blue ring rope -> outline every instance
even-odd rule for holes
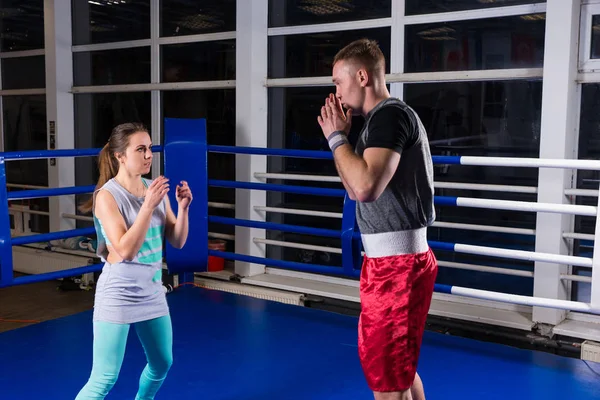
[[[91,193],[96,189],[94,185],[89,186],[78,186],[58,188],[27,190],[14,191],[8,192],[7,196],[8,200],[13,200],[30,199],[48,197],[66,195],[82,194]]]
[[[360,270],[337,267],[285,261],[210,250],[208,254],[218,257],[316,273],[357,275]],[[243,189],[264,190],[300,194],[345,197],[347,192],[343,189],[336,189],[262,183],[218,180],[208,180],[208,186]],[[263,229],[277,230],[293,233],[339,238],[343,235],[342,231],[231,218],[208,216],[209,222]],[[208,152],[218,153],[262,155],[333,160],[331,151],[314,151],[225,146],[207,146]],[[101,149],[48,150],[0,153],[0,159],[11,160],[70,157],[97,156]],[[95,186],[90,186],[18,191],[7,193],[7,200],[25,199],[90,193],[94,191]],[[20,245],[95,234],[95,228],[85,228],[51,233],[17,237],[11,240],[11,245]],[[84,273],[101,270],[102,264],[46,274],[42,274],[14,279],[12,284],[21,284],[69,276],[75,273]],[[461,156],[433,156],[433,164],[461,164]],[[439,205],[457,206],[458,197],[436,196],[435,203]],[[454,251],[456,244],[432,241],[429,246],[435,249]],[[451,293],[452,286],[436,284],[436,292]],[[360,239],[360,232],[356,231],[350,236],[354,239]],[[163,150],[163,146],[153,146],[152,150],[158,152]]]
[[[209,216],[207,221],[210,223],[214,223],[252,228],[267,229],[287,232],[292,233],[303,234],[336,238],[341,238],[342,232],[338,230],[334,230],[301,226],[266,222],[223,217]]]
[[[286,149],[281,149],[249,147],[234,146],[212,145],[207,145],[207,151],[214,153],[239,154],[274,156],[296,158],[323,159],[332,160],[334,155],[329,151],[321,151]],[[433,163],[440,165],[460,165],[462,156],[432,156]]]
[[[6,160],[44,159],[55,158],[97,156],[100,152],[102,148],[93,148],[91,149],[70,149],[48,150],[19,151],[7,152],[0,152],[0,157]],[[158,146],[152,146],[152,152],[163,152],[163,146],[157,145]]]
[[[234,181],[208,179],[208,186],[228,188],[247,189],[283,192],[296,194],[317,195],[335,197],[344,197],[347,192],[343,189],[319,188],[291,185],[285,185]]]
[[[80,236],[92,235],[96,233],[94,228],[82,228],[78,229],[70,230],[49,233],[24,236],[19,236],[11,239],[11,245],[20,245],[43,242],[47,242],[49,241],[63,239]]]

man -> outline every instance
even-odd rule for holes
[[[359,358],[369,387],[373,390],[375,399],[425,400],[422,382],[416,371],[422,338],[438,268],[436,259],[427,242],[427,228],[435,220],[432,161],[426,132],[416,113],[403,102],[390,96],[385,83],[385,59],[376,42],[364,39],[349,44],[336,55],[333,65],[333,82],[336,87],[336,95],[331,94],[326,100],[317,119],[333,153],[336,167],[350,198],[357,201],[357,219],[365,252],[360,281],[361,310],[358,335]],[[364,116],[365,122],[354,152],[347,138],[353,113]]]

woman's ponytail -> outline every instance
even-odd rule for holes
[[[144,125],[137,123],[125,123],[117,126],[113,129],[109,140],[102,149],[98,157],[99,177],[95,190],[100,189],[104,184],[117,175],[119,168],[119,163],[114,154],[124,154],[129,144],[129,137],[137,132],[148,132]],[[79,210],[84,213],[93,212],[93,197],[80,206]]]
[[[99,178],[95,190],[97,190],[103,186],[109,180],[116,176],[119,167],[118,162],[110,150],[110,140],[102,149],[98,156]],[[80,204],[79,210],[84,213],[88,213],[92,211],[93,205],[93,196],[87,201],[81,205]]]

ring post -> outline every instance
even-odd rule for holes
[[[177,213],[176,186],[183,180],[187,181],[193,195],[193,201],[189,209],[189,226],[187,242],[182,249],[173,248],[167,241],[166,246],[166,257],[168,270],[172,273],[180,273],[180,283],[194,282],[193,272],[202,272],[207,271],[208,255],[208,190],[206,125],[206,119],[178,119],[166,118],[164,125],[165,129],[164,146],[164,174],[170,181],[169,199],[173,208]]]
[[[4,156],[0,156],[0,198],[1,206],[5,211],[0,213],[0,286],[4,286],[10,284],[13,280],[13,271],[12,248],[11,238],[9,209],[8,199],[5,160]]]
[[[345,275],[352,276],[357,274],[361,264],[361,249],[360,236],[354,235],[357,230],[356,221],[356,202],[350,199],[347,193],[344,199],[342,223],[341,245],[342,249],[342,265]]]

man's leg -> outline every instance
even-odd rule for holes
[[[361,278],[361,303],[363,307],[359,321],[359,354],[362,366],[370,388],[373,390],[376,400],[425,400],[423,385],[416,371],[423,333],[433,291],[433,287],[437,273],[437,263],[432,252],[408,256],[384,257],[365,261]]]
[[[360,362],[369,387],[374,393],[376,399],[411,399],[410,392],[415,376],[415,347],[412,338],[410,315],[410,269],[403,264],[412,257],[392,256],[390,257],[365,258],[361,275],[360,289],[361,301],[361,313],[359,318],[358,347]]]
[[[425,400],[423,384],[417,372],[413,385],[410,389],[400,392],[374,392],[374,399],[377,400]]]
[[[411,390],[409,388],[408,390],[401,392],[374,392],[374,399],[377,400],[414,400],[414,399],[411,394]]]
[[[415,379],[410,391],[412,396],[412,400],[425,400],[424,387],[422,381],[418,373],[415,375]]]

